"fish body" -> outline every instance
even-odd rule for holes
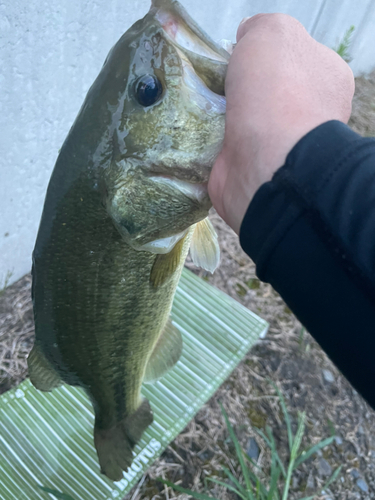
[[[181,336],[169,319],[174,294],[189,247],[193,247],[196,260],[212,271],[217,263],[218,249],[213,230],[206,218],[211,205],[207,191],[208,175],[221,147],[224,133],[224,81],[228,54],[206,36],[175,0],[154,0],[148,14],[129,29],[111,50],[101,71],[91,88],[61,150],[50,180],[33,257],[33,298],[36,338],[28,360],[31,381],[40,390],[51,390],[63,382],[82,387],[91,399],[95,413],[94,439],[102,472],[113,480],[119,480],[132,461],[132,449],[152,420],[150,404],[140,396],[142,383],[158,379],[177,361],[182,349]]]

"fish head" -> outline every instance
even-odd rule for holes
[[[118,230],[127,243],[136,249],[160,253],[167,253],[192,225],[206,217],[211,206],[207,186],[211,168],[220,151],[224,135],[225,105],[224,84],[229,54],[207,36],[191,18],[176,0],[153,0],[151,8],[147,15],[131,27],[111,50],[102,71],[101,94],[102,103],[108,87],[107,111],[110,117],[106,131],[95,154],[104,182],[105,204]]]

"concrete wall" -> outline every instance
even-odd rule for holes
[[[0,3],[0,262],[0,288],[7,272],[13,271],[12,282],[29,271],[31,266],[31,254],[41,213],[46,187],[59,149],[76,115],[88,89],[98,73],[110,48],[128,27],[148,11],[150,0],[80,0],[7,0]],[[226,38],[234,40],[238,23],[243,17],[260,12],[285,12],[297,17],[315,38],[331,47],[335,47],[352,24],[356,27],[351,49],[352,67],[356,74],[371,71],[375,66],[375,8],[372,0],[251,0],[185,0],[184,5],[200,25],[215,39]]]

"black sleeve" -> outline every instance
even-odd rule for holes
[[[261,280],[270,283],[280,294],[291,309],[360,394],[375,408],[375,140],[362,138],[345,125],[337,121],[330,121],[318,127],[302,138],[289,154],[285,164],[275,174],[273,179],[260,187],[250,204],[241,226],[240,239],[242,247],[255,262],[258,276]]]

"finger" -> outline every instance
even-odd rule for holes
[[[248,30],[247,25],[248,25],[247,21],[251,19],[251,17],[246,17],[244,18],[243,18],[238,27],[236,37],[237,42],[242,38],[247,31]]]
[[[238,28],[236,38],[237,42],[253,27],[254,23],[255,22],[260,18],[266,15],[267,14],[259,14],[252,16],[243,18]]]

